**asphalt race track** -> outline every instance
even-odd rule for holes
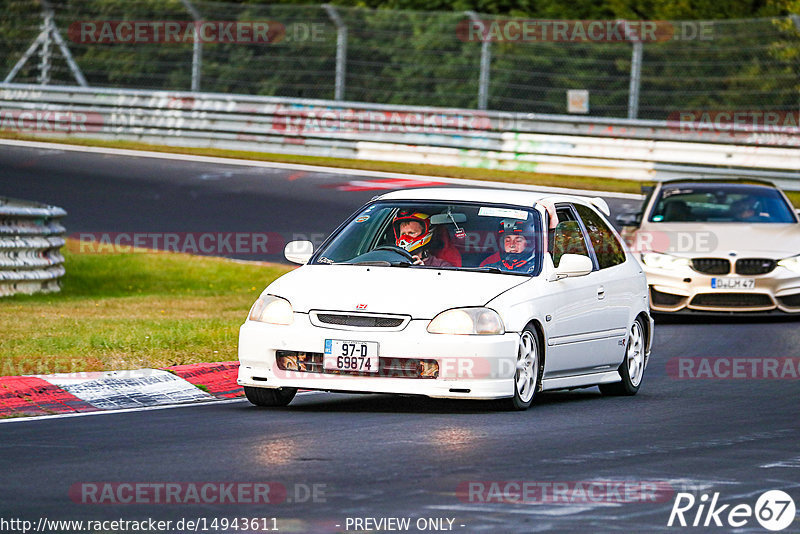
[[[596,388],[541,395],[530,410],[520,413],[498,412],[491,403],[317,393],[301,393],[287,409],[258,409],[241,400],[163,409],[73,417],[53,417],[0,423],[0,507],[3,519],[48,520],[204,520],[209,533],[213,519],[265,518],[254,531],[275,525],[282,532],[396,532],[398,523],[368,523],[363,520],[410,519],[410,532],[732,532],[727,513],[736,504],[754,505],[764,491],[782,489],[800,506],[800,379],[797,368],[800,322],[773,319],[692,319],[658,320],[652,357],[638,396],[630,398],[603,398]],[[355,208],[379,192],[367,185],[372,179],[290,171],[21,148],[0,147],[0,195],[48,202],[68,209],[68,232],[267,231],[283,235],[328,233]],[[107,489],[115,495],[122,484],[269,484],[274,498],[269,504],[218,502],[159,503],[93,504],[90,499]],[[741,378],[731,367],[728,378],[709,379],[697,369],[680,376],[678,359],[723,358],[739,361],[744,376],[773,358],[794,357],[794,373],[783,370],[782,379]],[[724,527],[704,526],[704,511],[697,527],[666,526],[678,492],[693,494],[698,503],[684,515],[691,526],[701,501],[731,506],[719,515]],[[753,516],[737,532],[767,532]],[[798,518],[782,532],[800,532]],[[626,201],[614,200],[612,210],[626,209]],[[523,498],[521,487],[533,488]]]

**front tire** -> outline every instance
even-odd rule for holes
[[[514,377],[514,396],[508,400],[508,407],[513,410],[522,411],[529,408],[540,386],[541,376],[541,360],[539,340],[537,332],[531,326],[526,326],[521,334],[516,363],[516,371]]]
[[[244,386],[244,390],[246,397],[253,405],[265,407],[278,407],[287,406],[293,399],[297,392],[297,388],[286,388],[272,389]]]
[[[636,318],[629,332],[625,357],[618,370],[623,381],[607,384],[600,384],[599,389],[604,395],[615,396],[631,396],[636,394],[640,388],[645,366],[646,339],[644,333],[644,327],[641,318]]]

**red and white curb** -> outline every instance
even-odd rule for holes
[[[233,398],[243,396],[243,389],[236,384],[239,362],[215,362],[175,366],[159,369],[142,369],[127,371],[92,372],[43,375],[0,377],[0,417],[4,417],[75,413],[136,408]]]

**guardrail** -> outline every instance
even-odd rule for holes
[[[174,146],[205,147],[252,151],[498,169],[641,180],[655,180],[683,176],[745,175],[770,179],[787,188],[800,188],[800,128],[734,124],[691,123],[500,112],[238,95],[0,84],[0,129],[35,135],[129,140]]]
[[[65,228],[59,222],[67,213],[61,208],[37,203],[0,197],[0,297],[19,293],[54,292],[60,291],[60,279],[65,273],[64,258],[59,249],[65,244]]]

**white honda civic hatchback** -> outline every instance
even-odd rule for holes
[[[286,258],[305,265],[277,279],[262,292],[240,330],[238,382],[253,405],[282,406],[292,401],[298,388],[336,392],[381,393],[464,399],[503,399],[509,409],[527,409],[539,391],[599,386],[604,394],[632,395],[639,391],[653,338],[646,279],[640,266],[607,221],[608,207],[602,199],[503,190],[435,188],[392,192],[376,198],[357,211],[314,252],[311,242],[287,243]]]

